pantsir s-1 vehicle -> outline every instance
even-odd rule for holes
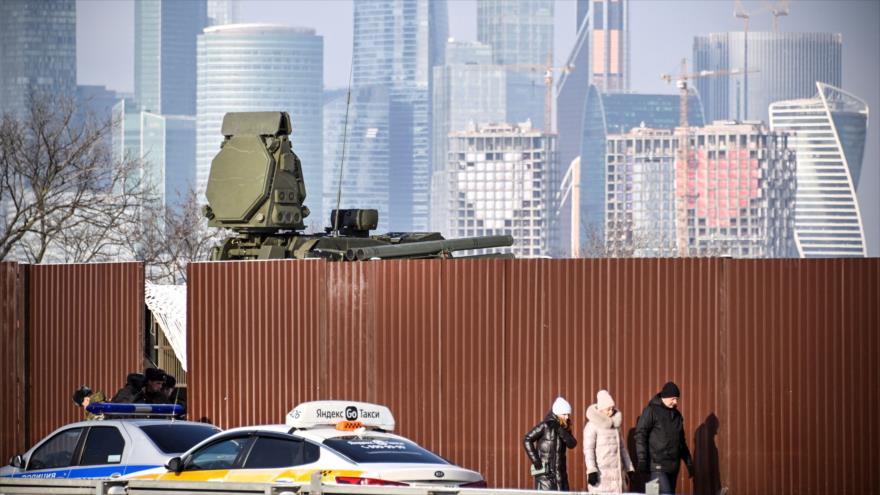
[[[292,128],[289,115],[285,112],[240,112],[225,114],[221,130],[224,137],[221,149],[212,162],[205,194],[209,204],[203,208],[210,226],[229,229],[235,233],[213,249],[211,260],[285,259],[321,258],[337,261],[359,261],[389,258],[450,258],[455,251],[503,247],[513,245],[513,237],[502,235],[447,240],[438,232],[394,232],[378,235],[369,234],[378,224],[378,211],[374,209],[333,210],[326,233],[303,234],[310,211],[305,205],[306,189],[300,160],[293,151],[289,138]]]
[[[396,424],[388,407],[367,403],[340,401],[319,401],[300,404],[287,415],[286,424],[235,428],[209,438],[180,457],[171,459],[165,467],[137,474],[127,478],[187,481],[269,482],[309,483],[313,474],[320,473],[322,482],[333,484],[454,487],[485,487],[485,482],[479,473],[456,466],[405,438],[391,433]]]

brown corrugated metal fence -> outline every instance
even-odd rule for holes
[[[142,263],[113,263],[107,264],[51,265],[28,265],[28,385],[27,393],[29,433],[26,444],[31,445],[53,430],[67,423],[82,419],[82,412],[71,401],[72,392],[82,383],[111,395],[124,384],[127,373],[141,369],[143,352],[144,298],[144,272]]]
[[[188,301],[190,410],[224,427],[279,421],[299,401],[336,398],[387,403],[396,414],[400,432],[461,465],[480,470],[493,486],[527,487],[530,481],[521,444],[523,434],[546,413],[558,393],[574,404],[577,430],[584,426],[583,411],[601,387],[610,389],[623,413],[629,445],[637,417],[649,398],[670,378],[681,386],[689,441],[699,472],[692,484],[682,473],[682,489],[711,494],[724,485],[734,493],[852,493],[880,486],[876,447],[880,434],[872,414],[880,400],[880,375],[875,361],[880,349],[880,260],[626,260],[505,260],[393,261],[345,264],[288,261],[191,264]],[[574,489],[586,488],[582,452],[570,451],[570,477]]]
[[[2,368],[0,379],[0,422],[0,462],[6,461],[11,456],[22,451],[25,447],[25,401],[23,400],[25,387],[25,354],[24,307],[25,267],[16,263],[4,262],[0,264],[0,364]]]

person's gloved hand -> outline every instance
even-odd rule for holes
[[[536,470],[541,470],[543,466],[540,460],[538,460],[533,462],[533,465]]]
[[[592,472],[588,474],[588,483],[589,485],[598,486],[599,482],[599,473],[597,472]]]
[[[638,472],[644,473],[648,473],[650,472],[650,468],[649,464],[646,460],[644,461],[639,461],[638,464]]]
[[[692,461],[687,461],[686,466],[688,472],[689,478],[694,478],[695,472],[695,470],[694,465]]]

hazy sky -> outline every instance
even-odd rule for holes
[[[880,104],[880,0],[821,1],[815,0],[793,0],[789,16],[780,18],[781,30],[836,32],[843,34],[843,88],[866,100],[871,111],[863,172],[858,192],[869,252],[873,256],[880,256],[880,124],[877,119]],[[631,80],[634,91],[671,93],[672,89],[658,77],[662,73],[675,73],[682,57],[691,57],[694,35],[742,29],[742,22],[733,16],[734,1],[730,0],[631,0]],[[106,85],[113,90],[133,92],[133,60],[134,0],[77,0],[77,63],[79,84]],[[270,22],[315,28],[324,38],[325,54],[325,87],[341,87],[347,84],[352,48],[352,0],[241,0],[242,22]],[[575,37],[575,4],[573,0],[558,0],[555,4],[555,59],[563,64]],[[476,0],[449,0],[450,36],[466,40],[476,40]],[[772,17],[766,8],[770,1],[745,1],[746,9],[752,12],[750,31],[772,30]]]

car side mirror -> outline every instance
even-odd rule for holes
[[[20,455],[15,455],[10,458],[9,465],[16,468],[22,468],[24,465],[24,461],[22,456]]]
[[[180,457],[174,457],[168,461],[165,467],[170,471],[176,473],[180,473],[183,469],[184,463]]]

